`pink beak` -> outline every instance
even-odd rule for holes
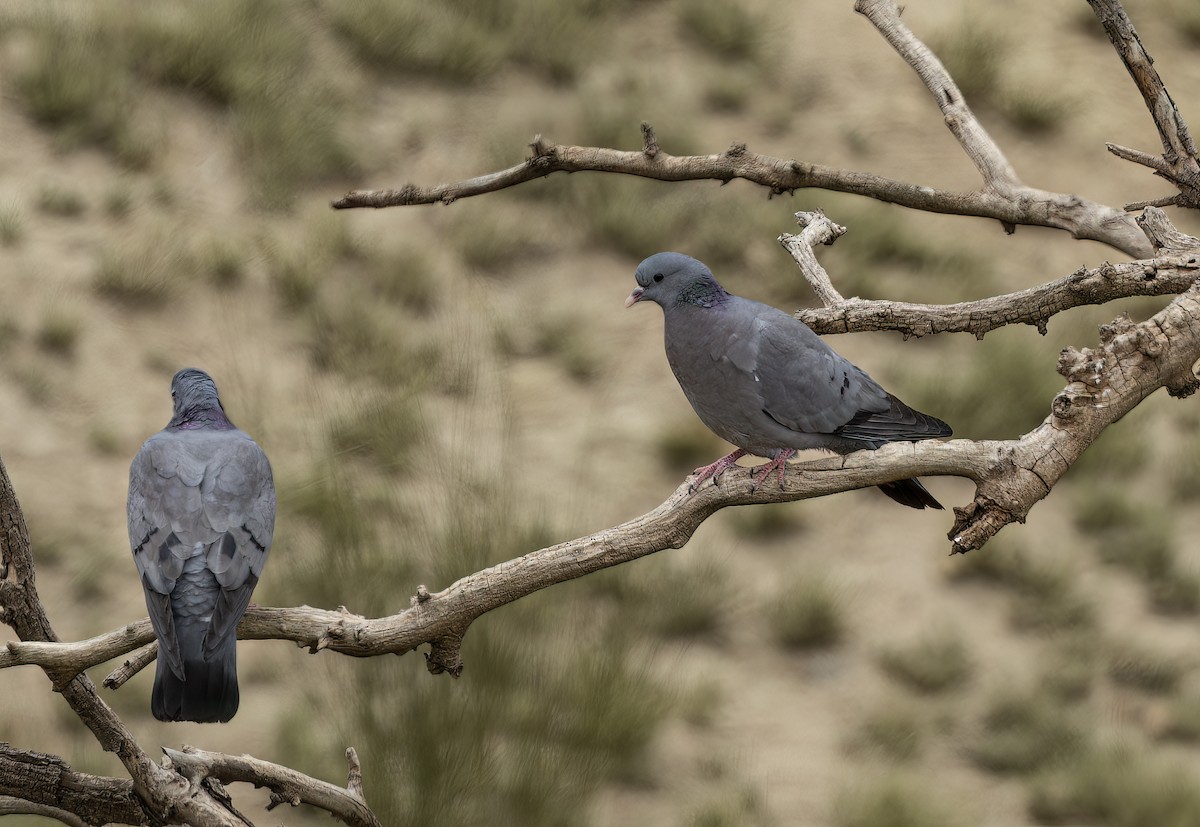
[[[625,307],[627,308],[642,300],[643,295],[645,288],[639,286],[633,290],[625,301]]]

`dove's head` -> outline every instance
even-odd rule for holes
[[[170,425],[177,427],[198,427],[202,424],[217,425],[229,425],[219,398],[215,383],[207,373],[195,368],[184,368],[175,374],[172,380],[171,391],[174,407],[173,416]]]
[[[645,300],[653,301],[665,309],[680,303],[698,304],[702,306],[711,306],[724,298],[727,294],[716,281],[712,273],[704,263],[681,253],[665,252],[653,255],[641,262],[636,271],[635,276],[638,285],[626,299],[626,307]]]

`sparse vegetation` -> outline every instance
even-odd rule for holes
[[[208,279],[216,288],[227,289],[236,286],[242,279],[244,266],[236,241],[225,237],[215,236],[201,244],[195,255],[197,271]]]
[[[1195,686],[1186,689],[1175,696],[1171,701],[1168,719],[1160,734],[1167,739],[1191,743],[1200,742],[1200,693]]]
[[[107,191],[104,198],[104,211],[111,218],[115,220],[122,220],[128,217],[133,208],[134,199],[132,190],[125,184],[117,184]]]
[[[135,93],[124,68],[129,46],[120,35],[118,16],[113,6],[97,4],[79,19],[46,12],[32,18],[33,50],[30,61],[16,74],[15,87],[22,104],[35,120],[55,130],[57,139],[64,145],[94,144],[110,152],[119,160],[132,166],[145,166],[157,151],[136,116]]]
[[[362,456],[385,472],[394,473],[405,470],[410,462],[414,444],[413,433],[419,433],[420,418],[410,394],[384,392],[356,401],[351,412],[330,424],[329,433],[332,446],[337,453]]]
[[[957,580],[982,580],[1011,589],[1014,598],[1010,609],[1012,624],[1017,629],[1042,632],[1089,628],[1095,624],[1096,616],[1094,604],[1077,590],[1077,571],[1059,556],[1036,556],[1012,539],[1000,538],[986,548],[968,555],[961,561],[952,561],[949,576]]]
[[[1193,773],[1182,764],[1174,760],[1149,754],[1135,746],[1116,744],[1091,750],[1063,769],[1044,778],[1035,785],[1029,806],[1031,816],[1041,822],[1055,824],[1088,823],[1111,827],[1141,827],[1145,825],[1187,825],[1200,822],[1200,788]]]
[[[1080,630],[1060,641],[1050,652],[1046,659],[1040,682],[1041,690],[1064,703],[1081,701],[1090,693],[1097,674],[1099,657],[1093,633],[1086,630]]]
[[[945,32],[930,45],[950,73],[970,106],[977,108],[993,103],[1003,81],[1002,70],[1008,60],[1009,46],[1001,29],[976,17],[964,14],[952,29]]]
[[[181,290],[191,273],[194,265],[182,236],[163,227],[149,234],[116,242],[102,251],[93,283],[99,295],[129,307],[151,309],[160,307]]]
[[[919,709],[908,700],[894,699],[867,713],[861,721],[856,735],[851,743],[851,747],[872,749],[893,760],[908,761],[918,756],[926,735],[927,725]]]
[[[1115,683],[1147,692],[1161,694],[1173,691],[1190,668],[1181,658],[1152,650],[1142,645],[1124,642],[1113,645],[1109,655],[1108,674]]]
[[[946,812],[944,799],[928,786],[899,775],[886,775],[871,781],[861,782],[843,792],[835,802],[833,822],[836,827],[947,827],[955,823]]]
[[[992,699],[983,717],[980,730],[969,750],[972,760],[982,768],[997,773],[1028,773],[1061,761],[1077,753],[1085,744],[1085,729],[1068,709],[1055,703],[1053,699],[1040,692],[1004,690]]]
[[[417,245],[410,243],[372,248],[367,260],[366,277],[375,292],[386,301],[394,302],[419,315],[427,314],[436,308],[439,301],[438,274],[429,256]]]
[[[729,569],[711,558],[686,565],[676,565],[669,568],[667,576],[655,582],[652,592],[648,589],[646,595],[650,629],[663,636],[670,638],[686,638],[709,637],[719,634],[724,618],[724,610],[735,593]]]
[[[77,191],[56,183],[46,183],[40,189],[37,196],[37,207],[41,212],[58,217],[72,218],[81,216],[86,210],[86,204],[81,196]]]
[[[762,60],[768,32],[768,22],[746,6],[729,0],[686,0],[680,5],[679,18],[682,28],[698,45],[720,57],[732,60]]]
[[[913,689],[923,693],[938,693],[960,688],[970,680],[974,671],[974,663],[961,637],[949,630],[934,630],[907,644],[890,647],[881,652],[879,662],[884,671],[896,680]]]
[[[718,458],[721,452],[730,447],[714,436],[695,416],[689,416],[686,420],[677,422],[659,432],[655,445],[657,455],[665,467],[673,473],[686,474],[701,466]]]
[[[14,201],[0,207],[0,247],[10,247],[15,245],[22,239],[26,219],[19,205]]]
[[[765,606],[764,611],[774,639],[785,649],[802,650],[827,648],[838,644],[846,634],[845,597],[825,572],[805,571],[792,575]]]
[[[1070,116],[1074,107],[1072,103],[1060,95],[1045,89],[1032,88],[1028,85],[1015,83],[1008,86],[997,104],[1005,117],[1015,128],[1031,137],[1048,135],[1059,129]]]
[[[62,358],[72,358],[81,332],[81,321],[78,315],[60,304],[54,304],[47,311],[43,317],[36,335],[39,346],[46,352]]]
[[[592,300],[603,282],[617,313],[634,262],[657,249],[680,249],[706,260],[733,291],[789,309],[814,299],[772,237],[793,228],[792,210],[822,205],[852,233],[820,254],[842,293],[943,303],[1026,286],[981,236],[925,233],[917,214],[810,190],[771,198],[745,182],[674,185],[614,176],[557,174],[499,195],[434,209],[332,213],[326,202],[348,188],[457,179],[516,164],[534,131],[561,142],[639,149],[638,122],[651,120],[667,153],[711,152],[745,139],[753,150],[827,163],[827,139],[850,167],[885,171],[900,150],[918,166],[888,173],[929,183],[945,179],[905,133],[870,119],[829,120],[873,84],[840,85],[845,76],[772,49],[779,4],[686,0],[667,5],[579,0],[213,1],[100,0],[81,5],[20,4],[2,13],[0,122],[20,109],[13,147],[54,169],[25,170],[10,161],[11,194],[0,197],[0,246],[11,248],[12,276],[0,289],[0,398],[23,443],[5,455],[27,505],[41,503],[45,516],[33,527],[42,588],[72,638],[108,629],[122,591],[137,584],[115,566],[109,479],[119,479],[142,438],[143,391],[114,406],[105,384],[167,380],[185,358],[218,370],[224,391],[253,387],[252,416],[235,392],[233,417],[270,451],[280,487],[279,556],[255,599],[379,614],[405,608],[417,583],[440,589],[469,572],[602,525],[590,484],[570,466],[605,453],[621,438],[607,421],[585,444],[551,423],[527,419],[524,397],[554,387],[565,407],[629,392],[628,359],[662,356],[630,351],[598,308],[510,301],[539,278]],[[1037,820],[1110,827],[1200,824],[1195,773],[1162,757],[1200,742],[1200,709],[1188,646],[1200,595],[1186,507],[1200,496],[1200,419],[1186,403],[1163,415],[1151,399],[1092,445],[1057,494],[1078,495],[1075,532],[1061,518],[1005,530],[982,550],[947,560],[960,589],[905,581],[902,590],[935,588],[949,619],[978,611],[968,644],[954,624],[878,653],[866,625],[877,620],[900,590],[842,551],[874,509],[852,498],[722,510],[685,548],[552,589],[488,615],[468,633],[462,681],[430,678],[418,653],[368,662],[319,656],[294,673],[288,652],[249,646],[243,657],[248,742],[328,780],[346,777],[340,750],[353,743],[363,755],[368,799],[388,824],[561,824],[648,819],[641,799],[670,797],[671,821],[712,827],[828,820],[839,827],[1012,823],[1025,786]],[[960,436],[1011,437],[1038,424],[1063,382],[1051,366],[1061,344],[1093,345],[1096,321],[1081,308],[1040,338],[1029,328],[898,344],[864,344],[863,364],[910,403],[950,420]],[[1098,100],[1074,85],[1090,64],[1051,91],[1018,84],[1025,44],[1003,26],[963,20],[936,46],[985,120],[1030,146],[1091,134]],[[833,716],[839,729],[796,745],[807,761],[834,761],[856,785],[801,814],[778,811],[786,763],[744,784],[746,744],[770,736],[771,701],[786,706],[794,715]],[[690,413],[637,420],[633,495],[657,502],[691,471],[729,450]],[[86,771],[112,772],[62,710],[46,746]],[[1194,0],[1155,0],[1145,33],[1167,44],[1187,41]],[[1135,750],[1095,750],[1116,698],[1120,725],[1156,740]],[[33,457],[56,475],[69,449],[89,466],[58,485],[21,483]],[[70,501],[108,540],[64,536],[52,500]],[[114,698],[132,724],[146,727],[146,674]],[[1157,617],[1148,629],[1128,587],[1132,574]],[[79,293],[81,277],[104,300],[62,305],[54,296]],[[496,437],[512,430],[522,451],[497,460]],[[456,423],[491,409],[503,420],[456,432]],[[977,697],[1009,673],[1031,686]],[[1184,658],[1145,645],[1162,629]],[[789,573],[801,553],[831,568]],[[566,469],[528,446],[566,450]],[[625,492],[618,519],[641,512]],[[120,375],[83,377],[108,362]],[[1114,630],[1135,637],[1110,651]],[[248,714],[266,696],[272,715]]]

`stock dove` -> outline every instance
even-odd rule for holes
[[[895,441],[913,441],[949,436],[952,429],[943,421],[912,409],[886,391],[860,369],[836,353],[805,324],[778,309],[727,293],[704,263],[680,253],[664,252],[645,259],[636,270],[637,285],[626,301],[626,307],[648,299],[663,308],[667,359],[689,402],[706,426],[738,449],[713,463],[696,470],[692,490],[711,477],[718,484],[721,474],[745,454],[771,459],[752,473],[755,488],[774,470],[781,486],[785,463],[797,450],[819,448],[845,454]],[[878,486],[893,500],[914,508],[943,508],[917,479],[906,479]]]
[[[151,705],[155,718],[166,721],[224,722],[234,717],[239,701],[236,668],[236,629],[262,572],[272,540],[276,500],[270,465],[261,448],[227,419],[213,381],[205,372],[191,368],[179,371],[172,380],[173,416],[165,429],[146,440],[129,469],[128,525],[131,545],[159,648]]]

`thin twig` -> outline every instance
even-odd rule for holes
[[[1180,197],[1174,203],[1180,206],[1200,208],[1200,160],[1188,126],[1163,81],[1124,8],[1118,0],[1087,0],[1092,8],[1142,96],[1160,137],[1163,155],[1157,156],[1109,143],[1108,150],[1121,158],[1149,167],[1178,188]],[[1150,203],[1164,205],[1165,201],[1158,199]]]

